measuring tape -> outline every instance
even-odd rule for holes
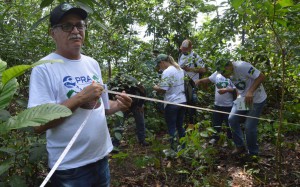
[[[262,118],[251,116],[244,115],[240,114],[231,113],[222,111],[205,108],[199,107],[183,104],[175,103],[167,101],[151,98],[140,96],[129,94],[126,93],[127,96],[134,98],[146,100],[155,102],[159,102],[161,103],[175,105],[184,107],[189,108],[193,108],[193,109],[206,111],[213,112],[221,113],[233,115],[244,117],[257,119],[266,121],[271,122],[276,122],[276,120],[266,119],[268,118]],[[123,93],[109,90],[105,90],[105,92],[107,92],[111,94],[120,95]],[[300,126],[300,124],[290,123],[286,122],[282,122],[282,123],[287,124],[297,125]]]

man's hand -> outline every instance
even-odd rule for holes
[[[128,96],[127,95],[124,90],[122,93],[123,94],[117,95],[116,96],[117,106],[120,110],[124,112],[128,110],[129,110],[129,107],[130,109],[132,103],[132,99]]]
[[[182,69],[188,72],[192,71],[189,69],[192,69],[187,66],[183,66]]]
[[[93,109],[95,105],[95,108],[101,107],[100,106],[101,103],[99,102],[98,101],[104,89],[103,86],[98,83],[93,82],[92,84],[86,87],[79,93],[81,96],[82,103],[84,103],[79,107],[86,109]]]
[[[157,85],[154,85],[153,88],[156,92],[157,91],[161,88]]]
[[[251,107],[253,103],[253,93],[250,91],[248,91],[245,97],[245,102],[246,106],[247,106]]]
[[[228,92],[227,88],[222,88],[218,90],[218,93],[222,95],[223,94],[227,92]]]

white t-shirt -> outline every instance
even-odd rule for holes
[[[260,71],[251,65],[250,63],[242,61],[237,61],[232,63],[234,68],[234,72],[232,77],[230,78],[238,90],[240,96],[245,97],[247,92],[257,77],[260,75]],[[253,100],[254,103],[260,103],[264,101],[267,97],[265,90],[262,84],[260,84],[258,88],[255,90]]]
[[[168,68],[163,71],[162,75],[161,82],[159,85],[161,89],[166,90],[166,92],[164,96],[164,100],[167,101],[177,103],[181,103],[186,102],[186,99],[184,91],[184,72],[181,68],[180,70],[177,69],[173,66],[169,66]]]
[[[201,57],[197,54],[196,53],[194,57],[194,53],[192,50],[191,53],[187,55],[182,54],[180,57],[179,62],[180,67],[187,66],[190,68],[194,68],[196,62],[197,67],[200,68],[205,68],[205,64]],[[199,73],[191,72],[186,72],[186,73],[189,77],[195,81],[199,79]],[[195,57],[196,55],[196,59]]]
[[[59,104],[81,91],[83,88],[91,84],[93,80],[102,84],[103,84],[100,68],[96,60],[82,54],[80,60],[70,60],[52,52],[41,60],[54,59],[62,59],[64,63],[52,63],[43,64],[33,68],[30,80],[29,99],[28,108],[47,103],[54,103]],[[109,154],[113,148],[107,125],[104,106],[103,102],[101,102],[101,106],[93,111],[88,120],[85,126],[68,153],[59,166],[57,170],[63,170],[80,167],[97,161],[103,158]],[[91,110],[79,108],[74,111],[72,115],[66,119],[63,123],[54,128],[48,129],[46,132],[47,141],[48,161],[49,167],[52,168],[73,136],[85,119]]]
[[[223,106],[230,107],[233,105],[233,96],[232,92],[227,92],[223,94],[219,94],[218,91],[218,90],[222,88],[235,89],[235,87],[234,85],[229,78],[226,78],[220,74],[216,71],[209,77],[209,80],[215,84],[215,105],[219,106]]]

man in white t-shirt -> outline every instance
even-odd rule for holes
[[[230,113],[233,104],[234,96],[236,96],[236,90],[234,85],[229,78],[226,78],[220,74],[217,71],[208,77],[200,79],[195,82],[197,86],[201,84],[214,83],[215,85],[214,109],[214,110],[221,111],[221,112],[213,112],[212,122],[213,126],[217,132],[218,134],[221,132],[222,128],[222,123],[225,122],[227,135],[227,138],[232,139],[232,134],[229,125],[228,120],[229,114],[225,114]],[[219,134],[213,137],[218,141],[219,137]],[[222,112],[226,112],[227,113],[220,113]]]
[[[237,61],[233,62],[228,59],[221,59],[216,62],[216,67],[217,71],[225,77],[230,78],[236,87],[238,91],[239,97],[243,98],[248,110],[239,110],[237,106],[237,102],[235,102],[231,111],[229,118],[229,123],[231,127],[233,135],[233,139],[236,146],[236,148],[231,154],[240,154],[246,151],[246,148],[244,142],[244,136],[240,124],[241,118],[245,118],[240,116],[235,115],[233,114],[238,114],[255,117],[256,118],[251,118],[247,117],[245,121],[245,131],[247,146],[250,155],[258,155],[259,149],[257,142],[257,132],[258,118],[261,114],[264,105],[265,105],[267,96],[262,83],[265,79],[265,76],[257,69],[248,62],[241,61]]]
[[[61,59],[64,63],[48,63],[37,66],[32,71],[30,79],[29,100],[28,107],[32,107],[43,104],[50,103],[60,104],[69,108],[73,113],[70,117],[54,120],[46,124],[35,128],[36,132],[42,132],[46,131],[48,158],[48,166],[52,168],[68,144],[75,133],[92,110],[92,115],[87,119],[86,124],[73,145],[54,173],[50,180],[52,186],[83,186],[87,187],[96,186],[109,186],[110,180],[110,174],[107,156],[113,148],[107,125],[105,114],[112,114],[121,110],[126,110],[130,107],[132,100],[125,93],[115,97],[118,101],[109,101],[109,107],[104,108],[103,100],[100,97],[103,90],[103,83],[100,68],[98,62],[92,58],[84,55],[80,52],[84,41],[86,25],[87,12],[80,8],[75,8],[67,3],[63,3],[54,8],[50,14],[50,23],[51,27],[50,34],[56,45],[56,50],[41,60]]]
[[[194,81],[195,81],[201,78],[202,76],[206,71],[206,69],[205,64],[201,57],[192,50],[193,46],[191,40],[187,39],[182,42],[180,49],[181,53],[179,57],[178,63],[180,66],[185,72],[185,76],[187,76],[190,78]],[[187,108],[187,113],[189,126],[192,125],[196,123],[195,121],[196,109],[189,108],[188,110]],[[198,104],[197,89],[193,87],[193,95],[192,100],[190,104],[194,105]]]

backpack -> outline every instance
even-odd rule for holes
[[[192,104],[193,102],[193,89],[195,88],[195,84],[193,80],[188,76],[185,76],[184,79],[184,90],[187,102],[187,104]]]
[[[184,78],[184,90],[187,102],[187,104],[191,105],[196,103],[193,103],[193,90],[196,86],[195,87],[195,83],[192,78],[191,78],[187,75],[185,75]],[[197,58],[197,54],[195,53],[193,53],[193,61],[194,67],[197,67],[197,64],[195,60]],[[202,75],[199,72],[198,75],[199,73],[199,77],[200,79]],[[182,55],[182,53],[180,53],[179,58],[179,60]]]

